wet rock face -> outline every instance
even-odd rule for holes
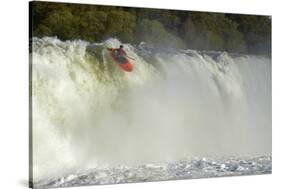
[[[270,174],[272,169],[272,162],[270,156],[261,156],[263,157],[247,158],[235,158],[219,159],[197,158],[190,160],[182,160],[169,163],[150,164],[128,167],[130,166],[121,166],[110,168],[104,168],[100,169],[98,168],[90,170],[85,173],[74,174],[42,182],[35,183],[35,187],[39,188],[58,187],[66,187],[86,185],[111,184],[156,181],[173,180],[182,179],[205,178],[212,177],[233,176],[263,174]]]

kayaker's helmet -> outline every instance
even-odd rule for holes
[[[123,45],[120,45],[120,48],[123,48]]]

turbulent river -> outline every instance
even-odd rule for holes
[[[224,52],[201,52],[192,50],[154,49],[143,43],[137,46],[123,44],[129,56],[135,58],[133,72],[124,72],[117,64],[112,61],[105,47],[118,47],[121,43],[116,39],[109,39],[102,43],[90,43],[83,41],[62,41],[56,38],[33,38],[31,59],[32,115],[32,168],[34,185],[38,187],[50,187],[73,186],[92,184],[104,184],[208,177],[271,173],[271,59],[263,56],[231,54]]]

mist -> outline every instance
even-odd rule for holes
[[[176,161],[182,158],[209,157],[250,156],[271,155],[271,61],[268,57],[243,55],[233,56],[227,53],[222,53],[215,56],[195,51],[188,50],[151,54],[129,44],[125,44],[125,49],[131,57],[135,57],[134,70],[131,74],[123,71],[110,60],[105,50],[101,51],[99,56],[86,50],[89,43],[82,41],[70,41],[64,42],[57,39],[48,37],[40,39],[35,38],[33,44],[32,70],[33,130],[33,142],[34,170],[35,180],[98,167],[113,167],[119,165],[138,165],[148,163]],[[109,39],[103,43],[95,46],[104,45],[110,47],[118,47],[121,42],[115,39]]]

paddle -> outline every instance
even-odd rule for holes
[[[127,55],[125,55],[126,57],[135,61],[136,61],[134,58],[130,57]]]

